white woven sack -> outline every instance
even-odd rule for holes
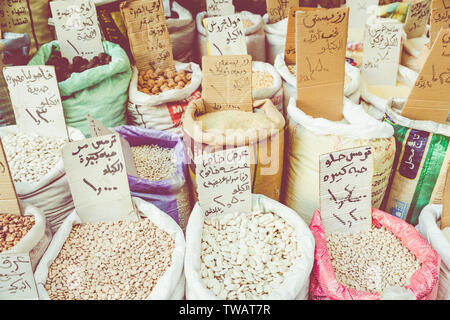
[[[187,63],[193,61],[194,55],[194,48],[193,44],[195,41],[196,31],[195,22],[190,12],[175,1],[172,4],[172,11],[177,13],[179,17],[177,18],[167,18],[167,25],[172,45],[172,49],[174,60]]]
[[[247,48],[247,53],[252,56],[252,60],[266,62],[265,37],[263,25],[263,21],[261,16],[247,11],[241,11],[240,14],[242,14],[244,18],[250,20],[253,24],[253,25],[245,29]],[[196,17],[196,22],[198,35],[197,40],[197,61],[201,63],[202,56],[208,56],[206,32],[203,24],[203,20],[208,12],[204,11],[198,13]]]
[[[182,89],[174,89],[163,92],[157,95],[148,95],[142,92],[138,91],[137,85],[138,79],[138,72],[135,66],[133,68],[133,73],[129,89],[129,97],[127,113],[128,123],[132,125],[163,131],[167,131],[182,135],[181,125],[181,117],[190,100],[201,98],[198,90],[202,81],[202,72],[199,65],[194,63],[182,63],[175,60],[175,66],[177,71],[183,70],[192,72],[192,78],[190,83]]]
[[[253,89],[252,93],[254,101],[259,100],[270,99],[279,112],[281,112],[284,116],[283,107],[283,91],[281,78],[279,74],[271,64],[258,61],[254,61],[252,64],[252,72],[260,72],[269,73],[273,78],[273,82],[271,87],[265,88]]]
[[[252,194],[252,210],[272,211],[285,220],[295,231],[301,256],[294,263],[293,269],[279,286],[269,295],[263,298],[269,300],[307,300],[308,296],[310,274],[312,270],[314,258],[314,250],[315,244],[313,236],[308,227],[298,216],[295,212],[278,202],[262,195]],[[187,228],[186,235],[185,275],[186,277],[186,300],[220,300],[210,289],[208,289],[201,278],[200,269],[201,264],[200,259],[201,241],[204,221],[205,217],[198,203],[194,206]]]
[[[275,23],[269,24],[268,21],[268,14],[266,13],[263,17],[265,36],[266,34],[266,61],[273,65],[275,61],[277,55],[284,53],[285,47],[286,37],[287,31],[288,19],[286,18]]]
[[[64,220],[74,209],[73,201],[70,189],[65,172],[63,160],[60,158],[56,165],[37,183],[23,182],[15,182],[16,193],[19,199],[20,205],[23,211],[29,205],[34,206],[42,210],[45,216],[47,221],[50,225],[53,234],[55,233]],[[69,137],[71,141],[76,141],[85,139],[84,135],[77,128],[68,127]],[[0,127],[0,138],[9,133],[18,133],[17,125]]]
[[[420,233],[431,245],[439,255],[441,259],[441,266],[439,280],[439,286],[437,300],[450,300],[450,242],[445,237],[440,229],[440,223],[443,207],[442,205],[431,204],[424,207],[419,217],[419,222],[416,228]]]
[[[133,196],[133,200],[137,208],[145,217],[149,219],[159,228],[169,233],[176,243],[172,255],[172,265],[166,270],[153,289],[147,300],[159,300],[182,299],[181,293],[184,292],[184,287],[185,279],[183,273],[183,269],[185,249],[186,244],[182,230],[173,219],[152,204]],[[47,280],[49,267],[57,257],[70,233],[73,225],[81,224],[81,221],[75,210],[66,220],[54,236],[52,241],[36,269],[34,274],[40,299],[45,300],[49,300],[50,298],[44,287]]]

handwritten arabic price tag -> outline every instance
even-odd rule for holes
[[[349,20],[348,24],[349,28],[364,29],[366,23],[370,15],[367,11],[367,8],[374,5],[377,6],[380,0],[346,0],[346,6],[350,8],[349,13]]]
[[[204,154],[196,159],[196,169],[197,189],[199,196],[199,202],[202,209],[206,216],[213,214],[218,214],[234,212],[250,212],[252,207],[251,200],[250,150],[248,146],[224,150],[208,154]]]
[[[65,145],[62,150],[63,160],[77,213],[83,222],[108,222],[120,220],[138,220],[131,197],[129,187],[120,141],[120,135],[117,133],[110,135],[102,136],[74,142]]]
[[[431,11],[431,0],[424,0],[422,1],[414,2],[410,4],[404,26],[404,29],[408,39],[420,37],[426,32],[427,24]]]
[[[53,20],[55,24],[55,30],[59,43],[62,56],[67,58],[71,63],[74,56],[81,56],[89,60],[101,53],[104,52],[98,20],[94,1],[90,0],[72,0],[70,1],[52,1],[49,3],[52,12]]]
[[[20,131],[27,133],[50,137],[62,137],[68,139],[67,131],[62,104],[54,67],[52,66],[18,66],[14,67],[4,67],[3,73],[9,89],[11,101],[13,106],[17,125]]]
[[[39,298],[29,256],[28,254],[0,254],[0,300],[38,300]]]
[[[22,1],[0,0],[0,28],[5,32],[9,32],[24,33],[31,29],[31,23],[30,16],[28,8],[28,1]],[[31,45],[34,46],[34,40],[31,36]]]
[[[204,19],[204,23],[207,35],[208,47],[208,52],[210,56],[227,55],[246,55],[247,53],[246,37],[241,14],[232,15],[217,17],[213,17]]]
[[[450,28],[450,0],[432,0],[431,6],[430,27],[430,38],[429,47],[432,47],[441,29],[445,29]]]
[[[138,71],[146,71],[150,69],[170,69],[175,70],[172,50],[172,46],[161,0],[138,0],[136,1],[122,1],[120,8],[127,31],[132,53],[135,60]]]
[[[235,55],[231,56],[202,56],[203,75],[202,86],[203,90],[202,94],[205,102],[206,112],[211,112],[227,110],[239,110],[251,112],[253,110],[252,95],[252,59],[250,55]]]
[[[320,156],[320,185],[319,183],[320,195],[321,217],[324,228],[327,233],[334,232],[352,233],[369,230],[371,226],[371,202],[373,159],[372,150],[370,146],[366,146],[331,153]]]
[[[6,213],[9,214],[21,215],[21,211],[14,185],[11,175],[5,152],[4,149],[3,144],[0,140],[0,214]]]
[[[450,124],[450,77],[449,73],[450,69],[450,29],[441,29],[439,34],[409,96],[402,111],[402,116],[415,120],[429,120],[445,124]]]
[[[450,227],[450,163],[449,161],[447,172],[445,185],[443,195],[443,209],[441,221],[441,229],[443,229],[447,227]]]
[[[266,3],[268,16],[268,20],[269,24],[272,24],[280,21],[288,17],[290,8],[294,8],[299,6],[299,0],[267,0]]]
[[[138,177],[137,171],[132,153],[131,146],[124,138],[120,137],[121,146],[124,157],[126,168],[127,174]],[[99,121],[94,118],[88,114],[87,117],[88,126],[90,131],[91,137],[98,137],[106,135],[114,134],[116,132],[111,130],[106,127]]]
[[[224,16],[231,15],[235,14],[235,8],[232,2],[234,1],[230,0],[206,0],[206,9],[208,17]]]
[[[348,8],[339,8],[300,12],[296,12],[296,27],[297,103],[298,107],[307,114],[315,118],[323,118],[333,121],[340,121],[343,117],[342,112],[344,96],[345,61],[348,23]]]
[[[397,22],[393,23],[389,22],[381,23],[367,24],[364,37],[364,45],[363,62],[361,68],[361,73],[365,80],[370,85],[381,85],[396,86],[402,46],[401,37],[403,30],[402,24]]]

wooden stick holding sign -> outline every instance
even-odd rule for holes
[[[443,210],[441,220],[441,229],[443,229],[447,227],[450,227],[450,163],[449,161],[447,172],[445,185],[443,195]]]
[[[232,0],[206,0],[206,8],[207,16],[210,17],[224,16],[231,15],[235,14],[235,8]]]
[[[121,220],[126,220],[137,221],[139,218],[135,210],[131,197],[120,140],[120,134],[114,134],[77,141],[65,145],[62,150],[63,161],[72,195],[76,209],[78,215],[83,222],[109,222]]]
[[[0,214],[7,214],[22,215],[19,202],[17,196],[14,183],[12,178],[9,166],[4,149],[2,141],[0,141]]]
[[[344,150],[322,155],[320,157],[320,182],[319,186],[320,192],[320,209],[322,222],[326,233],[336,232],[353,233],[370,230],[372,222],[371,218],[372,206],[371,200],[372,184],[373,158],[372,150],[370,146],[362,147]]]
[[[203,68],[202,93],[206,108],[206,112],[211,112],[227,110],[239,110],[253,112],[252,91],[252,59],[250,55],[232,55],[230,56],[203,56],[202,62]]]
[[[348,8],[333,9],[309,11],[296,13],[296,46],[297,84],[297,106],[307,114],[315,118],[323,118],[333,121],[342,120],[343,116],[342,112],[344,97],[345,63],[348,23]]]
[[[237,212],[250,212],[252,208],[251,195],[250,153],[249,146],[218,151],[211,153],[206,153],[196,158],[196,169],[197,189],[199,197],[199,202],[202,209],[206,216],[213,214],[219,214]]]
[[[450,124],[450,83],[449,79],[450,61],[450,29],[441,29],[438,36],[409,96],[402,111],[402,116],[415,120],[429,120],[445,124]]]
[[[29,254],[17,253],[12,253],[8,254],[0,254],[0,300],[39,300],[39,297],[33,273]]]
[[[93,0],[73,0],[69,1],[53,1],[49,2],[55,26],[55,30],[59,43],[62,56],[66,58],[71,62],[75,56],[80,56],[89,60],[101,53],[104,52],[95,4]]]
[[[30,134],[36,134],[47,137],[61,137],[68,140],[68,136],[63,109],[54,67],[52,66],[16,66],[14,67],[4,67],[3,73],[8,86],[18,128],[22,132]]]
[[[173,59],[172,46],[163,7],[161,0],[128,0],[121,3],[120,8],[127,31],[131,49],[138,71],[157,70],[164,70],[168,69],[175,70],[175,67]]]

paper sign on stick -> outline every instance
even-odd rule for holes
[[[345,61],[348,24],[348,8],[333,9],[309,11],[296,13],[297,87],[297,106],[307,114],[315,118],[323,118],[333,121],[340,121],[343,117],[342,112],[344,95]]]
[[[21,211],[14,185],[11,175],[5,152],[4,149],[3,144],[0,140],[0,214],[7,214],[22,215]]]
[[[372,150],[370,146],[364,146],[325,154],[320,156],[320,182],[319,186],[320,194],[320,209],[322,222],[326,233],[336,232],[353,233],[370,230],[372,222],[371,219],[371,205],[373,158]]]
[[[224,16],[231,15],[235,14],[235,8],[232,0],[206,0],[206,9],[208,17]]]
[[[56,33],[62,56],[67,58],[71,63],[74,56],[81,56],[89,60],[101,53],[104,52],[95,4],[93,0],[72,0],[70,1],[53,1],[49,2],[52,13]]]
[[[439,34],[424,65],[408,98],[402,111],[402,116],[415,120],[429,120],[445,124],[450,124],[450,29],[441,29]]]
[[[432,0],[431,6],[430,27],[430,38],[429,47],[432,47],[439,33],[441,28],[444,29],[450,28],[450,0]]]
[[[443,195],[443,209],[441,221],[441,229],[443,229],[447,227],[450,227],[450,163],[448,163],[447,168],[448,166],[447,172],[445,186]]]
[[[30,134],[36,134],[47,137],[60,137],[68,139],[67,129],[54,66],[16,66],[14,67],[4,67],[3,73],[9,89],[11,101],[13,106],[17,125],[20,131]]]
[[[202,93],[206,108],[206,112],[211,112],[227,110],[239,110],[251,112],[253,110],[252,95],[252,59],[250,55],[234,55],[232,56],[203,56],[202,61],[203,70]]]
[[[0,254],[0,300],[39,300],[39,298],[33,273],[29,254]]]
[[[241,13],[232,15],[217,17],[213,17],[204,19],[204,25],[207,33],[208,51],[209,55],[213,56],[224,55],[247,55],[247,48],[245,32],[243,25]]]
[[[361,68],[361,74],[365,80],[370,85],[381,85],[396,86],[402,46],[401,38],[403,30],[403,25],[395,20],[384,21],[380,21],[366,26],[364,37],[364,45],[363,62]]]
[[[346,0],[346,6],[350,8],[349,13],[349,18],[348,27],[358,29],[364,29],[366,23],[370,15],[371,14],[367,12],[367,8],[374,5],[378,5],[379,0]]]
[[[235,212],[250,212],[252,208],[251,193],[250,156],[249,146],[219,151],[212,153],[206,153],[196,158],[196,169],[197,189],[199,197],[199,202],[202,209],[206,216],[213,214],[219,214]]]
[[[135,60],[136,66],[139,71],[146,71],[150,69],[170,69],[175,70],[172,50],[172,46],[161,0],[138,0],[134,1],[122,1],[120,8],[127,31],[128,36],[132,53]]]
[[[422,0],[424,1],[412,2],[408,10],[407,16],[405,21],[404,28],[406,34],[408,39],[420,37],[426,32],[428,19],[429,19],[431,11],[431,0]]]
[[[299,6],[299,0],[266,0],[268,19],[269,24],[272,24],[280,21],[288,17],[290,9],[290,8],[294,8]]]
[[[120,140],[120,134],[115,134],[92,138],[84,140],[72,142],[64,146],[62,150],[64,165],[75,206],[80,219],[84,222],[109,222],[121,220],[138,220],[131,197]]]

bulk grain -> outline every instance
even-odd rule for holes
[[[12,214],[0,214],[0,253],[10,249],[19,243],[28,232],[32,228],[35,223],[35,219],[34,216],[20,216]]]
[[[171,178],[176,174],[176,157],[173,149],[159,147],[158,145],[143,145],[141,146],[137,146],[131,147],[133,159],[136,167],[137,173],[139,177],[151,181],[156,181]]]
[[[252,61],[252,93],[253,101],[259,100],[270,99],[271,101],[278,111],[284,115],[285,113],[283,109],[283,93],[282,82],[281,78],[279,74],[276,70],[271,64],[257,61]]]

